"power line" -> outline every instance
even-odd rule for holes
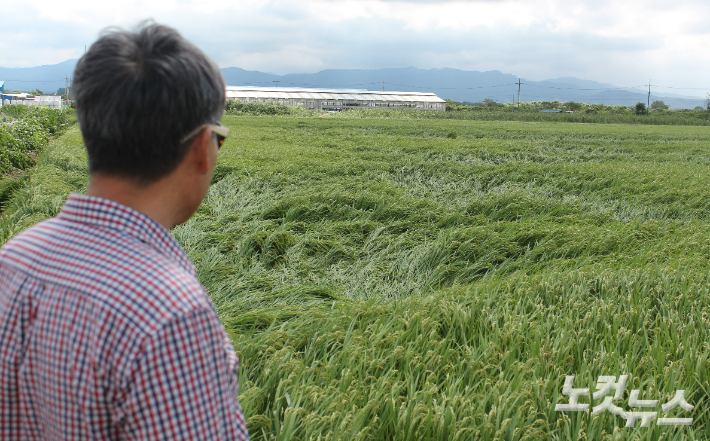
[[[340,85],[314,85],[282,81],[284,84],[299,85],[300,88],[304,86],[309,87],[321,87],[319,88],[328,87],[334,88],[337,87],[346,87],[367,86],[377,84],[381,84],[381,82],[365,83],[360,84]],[[247,84],[257,84],[257,83],[244,83]],[[258,83],[263,84],[265,83]]]
[[[633,86],[604,88],[564,87],[549,86],[522,82],[519,78],[517,83],[467,87],[451,87],[419,86],[394,83],[388,83],[394,86],[411,89],[442,90],[476,90],[518,86],[518,95],[522,85],[532,87],[556,90],[585,91],[612,91],[633,89],[637,89],[636,93],[642,92],[639,89],[648,87],[650,90],[650,84]],[[241,83],[245,85],[271,85],[276,82],[276,88],[281,83],[299,87],[330,88],[347,88],[371,86],[375,85],[382,86],[383,92],[385,83],[384,78],[382,81],[353,84],[328,85],[318,84],[307,84],[277,80],[262,82],[257,82]],[[64,83],[66,79],[44,80],[30,80],[6,79],[5,82],[34,83]],[[710,90],[710,87],[706,88],[681,87],[669,86],[653,86],[662,89],[685,90]],[[630,101],[638,98],[625,98],[623,99],[602,99],[605,101]],[[586,100],[596,100],[589,96]],[[692,99],[694,98],[688,97],[684,99]]]
[[[467,87],[448,87],[426,86],[419,86],[394,83],[388,83],[395,86],[417,89],[456,90],[471,90],[504,87],[512,87],[520,85],[525,85],[531,87],[561,90],[596,91],[605,91],[647,88],[648,84],[632,86],[603,88],[584,88],[548,86],[523,82],[520,78],[518,82],[505,84]],[[271,81],[241,83],[244,85],[253,85],[277,83],[296,85],[303,87],[329,87],[333,88],[340,87],[351,87],[377,85],[384,85],[384,80],[376,82],[353,84],[330,85],[297,83],[280,80],[273,80]],[[32,80],[4,79],[5,82],[40,83],[64,82],[64,79],[44,80]],[[689,90],[710,90],[710,87],[702,88],[663,86],[655,86],[662,89]]]
[[[563,90],[581,90],[585,91],[602,90],[604,91],[609,90],[618,90],[638,88],[644,87],[647,85],[633,86],[626,87],[608,88],[566,88],[549,86],[545,86],[525,83],[523,83],[531,87],[545,88]]]
[[[389,83],[392,85],[403,87],[422,89],[450,90],[469,90],[489,88],[493,88],[511,86],[515,85],[517,83],[488,86],[466,87],[433,87],[415,86],[398,84],[394,83]]]
[[[638,102],[638,97],[624,98],[599,98],[590,97],[584,98],[586,102],[626,102],[633,103]],[[547,96],[533,95],[526,93],[526,98],[531,98],[549,102],[556,101],[558,100]],[[471,102],[471,100],[477,100],[486,98],[486,95],[480,95],[466,100],[467,102]],[[515,96],[514,94],[512,102],[516,102]]]
[[[670,89],[685,90],[710,90],[710,87],[702,88],[684,88],[665,86],[655,86],[653,87]]]

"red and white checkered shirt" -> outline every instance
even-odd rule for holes
[[[187,255],[168,231],[146,215],[112,201],[73,193],[57,217],[36,225],[9,241],[0,251],[0,440],[145,440],[149,439],[248,440],[247,427],[238,401],[237,356]]]

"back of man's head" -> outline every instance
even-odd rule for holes
[[[189,142],[179,142],[183,137],[202,124],[218,122],[223,111],[225,98],[225,84],[219,68],[198,48],[186,40],[174,29],[145,21],[134,31],[111,29],[104,32],[77,64],[74,75],[73,90],[77,114],[88,155],[90,173],[101,173],[130,179],[143,185],[153,182],[175,170],[190,146]]]

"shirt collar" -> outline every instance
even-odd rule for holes
[[[156,221],[144,214],[114,201],[98,197],[75,193],[71,193],[57,218],[69,221],[78,222],[119,231],[129,235],[143,242],[176,263],[195,277],[196,273],[194,266],[181,246],[168,230]]]

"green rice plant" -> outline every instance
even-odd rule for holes
[[[35,167],[26,177],[19,180],[19,184],[14,184],[10,198],[5,201],[3,210],[0,217],[0,246],[13,236],[28,227],[42,220],[57,215],[70,192],[84,192],[88,183],[88,172],[86,162],[86,157],[80,132],[76,124],[63,135],[52,140],[46,150],[42,152]]]
[[[23,182],[26,180],[26,176],[8,176],[0,179],[0,214],[5,205],[13,196],[15,191],[22,187]]]
[[[504,121],[442,118],[433,114],[358,112],[325,115],[314,112],[281,116],[226,115],[222,120],[233,132],[222,149],[209,193],[193,218],[172,230],[192,259],[240,358],[240,395],[251,437],[256,440],[327,439],[681,440],[709,438],[708,409],[708,316],[710,281],[710,192],[708,135],[704,127],[673,125],[575,124],[560,120]],[[87,174],[80,134],[75,126],[51,142],[8,203],[0,219],[0,243],[35,222],[57,213],[68,193],[86,189]],[[575,375],[575,386],[595,389],[599,375],[629,375],[622,407],[626,408],[630,389],[641,389],[641,398],[666,402],[680,389],[695,409],[657,416],[693,417],[692,426],[624,427],[625,420],[608,412],[556,412],[555,404],[569,402],[562,390],[566,375]]]

